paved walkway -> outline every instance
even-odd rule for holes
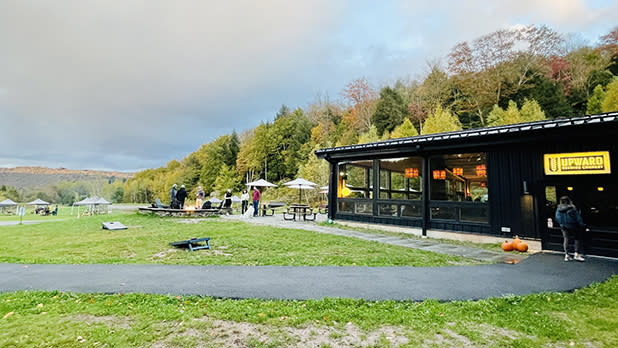
[[[320,233],[343,236],[392,245],[429,251],[439,253],[460,256],[483,261],[488,262],[516,263],[526,258],[528,254],[512,253],[514,252],[493,251],[460,245],[441,242],[437,240],[431,239],[409,238],[357,231],[353,230],[327,226],[322,226],[314,222],[296,221],[286,221],[279,215],[267,217],[260,217],[248,219],[240,215],[223,216],[224,219],[244,221],[252,224],[263,225],[285,228],[293,228],[307,230]]]
[[[568,291],[586,286],[593,282],[601,282],[618,273],[618,261],[614,260],[589,258],[586,262],[564,262],[561,255],[537,253],[517,264],[497,264],[474,266],[432,267],[361,267],[215,266],[129,265],[105,265],[0,264],[0,291],[35,290],[53,290],[77,292],[128,293],[132,292],[160,294],[199,295],[226,298],[286,299],[291,300],[317,299],[326,297],[357,298],[372,300],[407,300],[418,301],[430,298],[440,300],[470,300],[514,294],[519,295],[549,291]]]

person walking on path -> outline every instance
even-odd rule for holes
[[[560,225],[563,236],[563,246],[565,254],[564,261],[568,261],[571,260],[568,252],[569,240],[574,239],[574,259],[578,261],[584,261],[584,259],[581,255],[582,247],[583,234],[585,230],[585,225],[580,214],[568,196],[562,196],[556,210],[555,216],[556,220]]]
[[[184,204],[185,200],[187,197],[187,193],[185,189],[185,185],[181,185],[181,187],[176,194],[176,198],[178,201],[180,208],[180,209],[184,209]]]
[[[175,202],[177,194],[177,184],[173,184],[173,185],[170,191],[170,207],[173,208],[176,206]]]
[[[248,193],[246,189],[242,192],[240,199],[241,199],[241,214],[243,214],[247,211],[248,207],[249,194]]]
[[[254,209],[253,215],[254,217],[258,216],[259,203],[261,196],[261,194],[258,188],[256,187],[254,187],[254,189],[252,193],[252,201]]]
[[[196,194],[196,209],[201,209],[202,207],[202,203],[205,196],[205,192],[203,190],[201,186],[198,186]]]

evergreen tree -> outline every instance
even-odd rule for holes
[[[446,132],[461,130],[462,126],[458,118],[454,115],[448,110],[438,106],[435,111],[435,112],[429,115],[424,124],[422,130],[422,134],[428,134]]]
[[[380,140],[380,136],[378,134],[377,129],[375,125],[372,125],[367,133],[363,133],[359,136],[358,141],[359,144],[375,142]]]
[[[531,122],[536,121],[545,120],[546,118],[544,111],[542,110],[540,106],[535,100],[531,100],[525,99],[520,111],[521,118],[523,122]]]
[[[612,82],[608,84],[606,89],[605,96],[602,103],[602,112],[609,112],[618,111],[618,77],[615,77]]]
[[[396,138],[409,137],[418,135],[418,131],[416,129],[412,124],[409,118],[406,118],[402,124],[396,127],[390,135],[390,138]]]
[[[382,89],[380,93],[380,98],[376,106],[376,110],[371,119],[376,128],[378,136],[382,136],[385,131],[391,132],[396,126],[402,123],[407,114],[407,107],[402,96],[394,89],[387,86]]]
[[[605,91],[602,85],[597,85],[594,89],[592,95],[587,103],[587,107],[586,114],[597,114],[602,112],[602,104],[605,97]]]

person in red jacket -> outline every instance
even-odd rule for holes
[[[261,194],[258,188],[256,187],[254,187],[252,194],[252,200],[254,209],[253,216],[258,216],[259,203],[261,196]]]

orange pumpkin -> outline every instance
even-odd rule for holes
[[[521,241],[518,237],[519,236],[515,236],[515,237],[512,242],[513,248],[516,249],[517,249],[518,244],[522,242]]]
[[[528,245],[524,242],[520,242],[517,246],[517,250],[521,252],[527,252],[528,248]]]
[[[514,248],[512,243],[507,241],[504,241],[501,246],[504,251],[512,251]]]

